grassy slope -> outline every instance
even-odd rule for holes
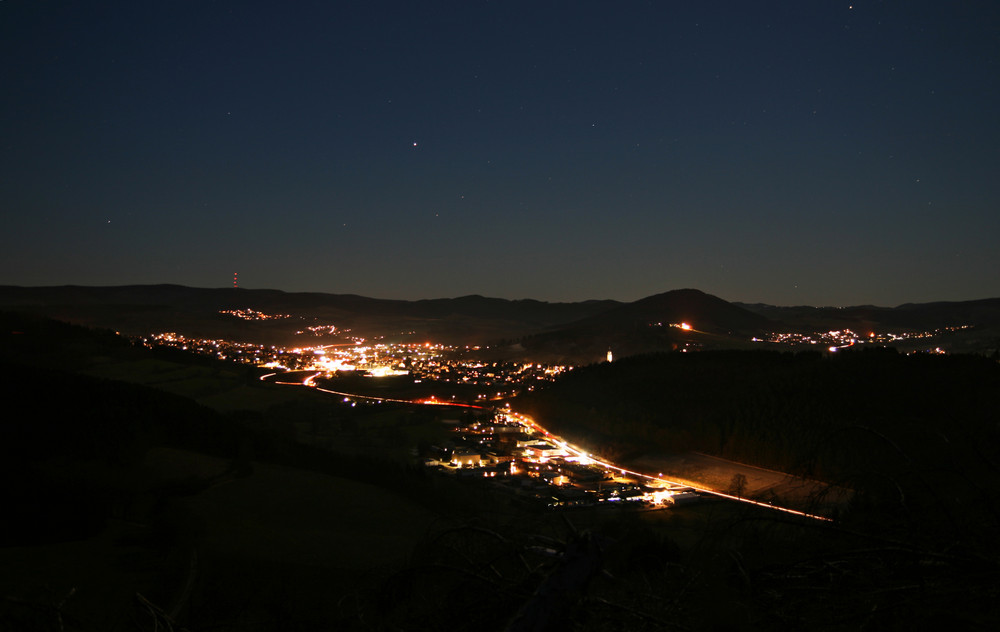
[[[195,365],[164,359],[145,357],[122,357],[118,358],[102,358],[87,365],[81,372],[96,377],[125,381],[152,387],[195,400],[199,403],[221,412],[237,410],[253,410],[262,411],[272,406],[291,401],[298,401],[310,395],[291,392],[287,389],[253,382],[252,377],[247,378],[255,372],[251,367],[238,365]]]
[[[147,524],[113,520],[97,535],[78,541],[0,548],[0,593],[37,605],[54,602],[76,589],[63,613],[86,630],[131,629],[127,614],[133,610],[133,593],[140,592],[165,609],[173,604],[190,576],[193,589],[180,613],[205,624],[236,626],[266,619],[275,604],[265,596],[296,585],[300,591],[326,590],[331,593],[364,587],[404,565],[415,544],[440,522],[434,514],[389,490],[346,479],[286,467],[256,464],[252,475],[218,484],[196,495],[170,501],[168,518],[151,518]],[[151,480],[183,480],[191,476],[210,477],[226,471],[229,461],[185,450],[158,447],[147,454],[145,464]],[[28,617],[7,605],[0,613],[28,625],[25,629],[44,629],[46,616]],[[326,600],[317,600],[311,606],[300,604],[295,617],[334,616],[324,611]],[[169,528],[172,546],[154,547],[158,529]],[[197,552],[196,571],[190,573],[191,552]]]
[[[561,563],[555,552],[587,530],[600,536],[605,574],[597,574],[562,624],[568,630],[736,629],[911,629],[922,626],[992,629],[987,622],[997,620],[998,574],[995,552],[950,547],[946,537],[939,547],[910,545],[897,525],[874,525],[865,533],[851,533],[836,527],[791,524],[766,513],[720,503],[641,515],[622,513],[535,514],[519,512],[483,489],[443,482],[432,489],[469,508],[454,521],[440,522],[419,497],[402,498],[390,489],[294,468],[256,463],[251,475],[155,503],[148,495],[137,498],[133,514],[148,517],[134,526],[113,519],[101,533],[80,541],[0,549],[0,594],[22,599],[0,603],[0,629],[54,630],[54,610],[37,607],[58,602],[73,586],[78,590],[63,609],[70,630],[145,630],[133,618],[132,593],[138,591],[168,609],[190,577],[195,577],[179,619],[192,629],[498,629],[532,595],[538,582]],[[146,484],[212,477],[227,469],[229,461],[184,450],[153,448],[145,461]],[[370,442],[364,422],[349,431],[358,447],[379,450],[386,440],[407,441],[409,427],[383,412]],[[313,395],[304,389],[276,387],[275,396],[290,398],[281,411],[296,423],[304,412],[323,412],[319,399],[302,406],[296,398]],[[191,384],[187,392],[198,392],[199,371],[159,366],[163,385]],[[314,436],[336,443],[339,429],[320,426]],[[122,362],[119,373],[152,377]],[[84,370],[103,362],[86,361]]]
[[[294,621],[334,620],[342,615],[328,609],[331,595],[343,595],[376,582],[383,574],[405,564],[414,545],[437,520],[433,512],[399,495],[391,483],[380,486],[294,467],[254,463],[251,471],[234,478],[231,460],[186,449],[152,447],[138,463],[130,447],[128,464],[88,458],[86,450],[69,444],[24,471],[32,478],[32,489],[53,490],[75,479],[92,516],[103,516],[92,529],[68,528],[68,536],[45,536],[33,543],[6,542],[0,553],[0,629],[42,630],[56,624],[57,604],[75,589],[60,609],[71,630],[134,630],[134,595],[139,592],[167,611],[182,601],[179,617],[199,628],[281,627],[274,619],[279,616]],[[92,393],[101,403],[97,411],[78,418],[81,423],[101,423],[104,407],[115,420],[150,419],[169,424],[170,410],[186,410],[179,399],[147,398],[154,394],[109,380],[120,379],[215,405],[216,410],[250,409],[267,415],[253,418],[294,429],[297,411],[328,411],[332,400],[302,388],[259,384],[241,366],[165,360],[78,329],[50,323],[19,322],[3,329],[18,334],[3,338],[0,352],[23,389],[4,383],[9,403],[27,397],[33,415],[19,418],[21,425],[37,413],[55,433],[73,427],[74,410],[65,393]],[[75,522],[75,503],[61,510],[63,499],[40,498],[35,502],[50,506],[49,519]],[[19,427],[5,430],[7,439],[44,440],[47,431],[19,434]],[[45,401],[53,391],[64,395],[55,408]],[[50,371],[56,365],[88,377]],[[155,416],[143,403],[162,407]],[[114,495],[103,511],[104,494]],[[127,398],[114,404],[107,398]]]

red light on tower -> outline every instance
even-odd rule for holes
[[[233,284],[234,289],[238,289],[238,272],[234,273]]]

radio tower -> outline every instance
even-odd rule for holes
[[[234,274],[233,283],[233,287],[234,289],[238,289],[238,272]]]

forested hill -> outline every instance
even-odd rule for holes
[[[901,355],[889,348],[835,354],[724,351],[687,354],[659,354],[634,357],[573,370],[547,388],[519,400],[517,407],[536,416],[543,425],[619,460],[643,454],[697,451],[863,489],[899,476],[911,482],[916,474],[936,470],[942,476],[998,479],[1000,415],[996,400],[1000,389],[1000,366],[993,360],[977,356]]]
[[[173,285],[98,287],[65,286],[55,287],[0,286],[0,309],[31,313],[93,327],[107,328],[132,334],[174,330],[187,336],[263,342],[270,344],[300,344],[297,336],[306,325],[328,325],[363,336],[406,334],[422,341],[427,338],[464,344],[522,336],[549,327],[569,323],[619,306],[617,301],[593,300],[570,303],[552,303],[534,300],[509,300],[472,295],[455,298],[412,301],[380,299],[353,295],[295,292],[262,289],[196,288]],[[230,313],[237,310],[253,310],[273,318],[246,320]]]

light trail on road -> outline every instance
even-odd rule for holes
[[[831,518],[717,491],[632,470],[595,458],[584,450],[573,445],[548,431],[527,415],[507,410],[505,414],[519,424],[542,434],[578,458],[586,459],[606,469],[666,485],[686,488],[705,494],[788,514],[826,522],[834,522]],[[298,382],[275,382],[276,384],[304,386],[323,392],[346,398],[382,402],[392,402],[413,405],[456,406],[486,410],[486,407],[469,404],[443,401],[432,398],[419,400],[409,400],[394,398],[370,396],[331,390],[316,386],[315,381],[323,372],[317,372]]]
[[[315,380],[324,374],[322,372],[316,372],[297,382],[274,381],[273,383],[283,385],[303,386],[312,388],[318,391],[351,399],[380,402],[389,402],[418,405],[451,406],[486,410],[486,407],[471,404],[438,400],[433,397],[420,400],[410,400],[378,396],[371,396],[332,390],[320,387],[316,384]],[[274,377],[277,373],[272,373],[261,377],[262,381],[265,377]]]
[[[776,511],[827,522],[834,522],[831,518],[771,504],[692,485],[628,469],[612,463],[596,459],[585,451],[566,442],[557,436],[550,433],[531,418],[526,415],[511,412],[507,414],[523,425],[543,434],[555,441],[563,448],[581,458],[585,458],[607,469],[613,470],[636,477],[664,484],[688,488],[698,492]]]

